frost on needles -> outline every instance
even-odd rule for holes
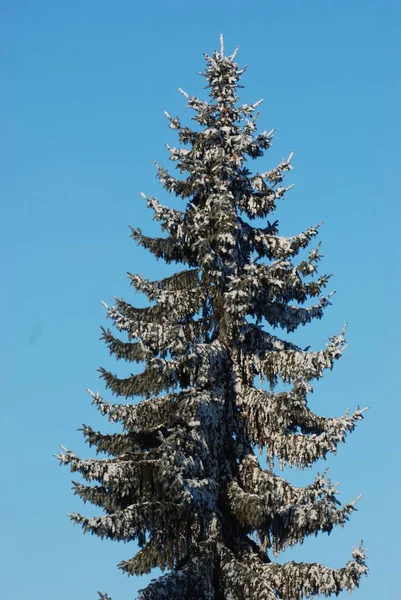
[[[105,309],[117,331],[124,333],[125,342],[105,328],[102,337],[115,358],[144,364],[144,371],[124,379],[101,368],[106,387],[121,403],[108,402],[98,393],[89,392],[102,415],[121,426],[121,432],[105,435],[84,425],[84,439],[106,458],[82,459],[63,447],[58,459],[84,480],[73,484],[77,496],[103,509],[101,516],[89,518],[74,512],[72,520],[100,538],[137,542],[141,550],[118,566],[129,575],[141,575],[156,567],[168,571],[139,593],[138,600],[180,599],[291,600],[355,590],[367,570],[363,546],[354,549],[344,568],[332,569],[317,563],[275,562],[275,555],[308,537],[344,524],[355,509],[355,502],[341,505],[326,471],[305,488],[294,487],[273,472],[273,461],[303,469],[334,451],[363,416],[363,409],[335,418],[324,418],[310,411],[307,400],[313,384],[340,358],[345,347],[344,330],[332,337],[322,351],[303,349],[281,337],[322,316],[330,301],[327,275],[316,275],[320,256],[318,245],[301,261],[298,255],[319,233],[315,225],[292,237],[281,237],[272,213],[291,187],[284,184],[285,175],[291,170],[292,154],[271,170],[251,174],[247,161],[261,157],[271,145],[274,131],[256,133],[258,104],[239,104],[237,90],[243,70],[235,61],[236,53],[225,57],[222,43],[220,52],[205,56],[208,102],[182,92],[199,127],[195,131],[166,113],[170,128],[178,133],[179,147],[168,147],[179,174],[175,176],[157,164],[158,177],[164,189],[183,199],[183,210],[172,210],[153,197],[144,197],[166,235],[156,238],[145,236],[140,229],[132,229],[133,239],[159,259],[181,265],[175,275],[151,282],[139,274],[128,274],[134,290],[146,294],[151,305],[139,309],[120,298]],[[262,470],[254,451],[264,450],[272,469]],[[267,225],[261,228],[250,225],[255,218],[265,218]],[[256,378],[266,381],[265,389],[256,386]],[[281,381],[289,391],[275,391]]]

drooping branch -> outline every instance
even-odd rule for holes
[[[257,570],[272,581],[276,591],[283,600],[299,600],[319,595],[324,596],[337,595],[343,591],[351,592],[358,588],[363,575],[367,574],[366,558],[367,552],[362,547],[362,542],[359,548],[354,548],[352,552],[352,559],[343,567],[339,569],[332,569],[317,563],[303,563],[289,562],[283,565],[272,563],[268,565],[258,565]]]
[[[312,227],[297,235],[290,237],[281,237],[271,233],[271,227],[268,226],[264,229],[253,227],[241,219],[240,221],[243,234],[249,249],[255,250],[260,257],[265,257],[271,260],[286,259],[294,257],[303,249],[309,245],[311,241],[318,233],[319,225]]]
[[[335,525],[343,526],[348,519],[350,514],[355,510],[354,505],[356,501],[346,504],[340,508],[335,507],[338,503],[335,494],[335,489],[326,482],[326,487],[321,487],[319,496],[307,501],[307,494],[303,496],[299,490],[293,493],[292,501],[286,502],[275,497],[274,490],[269,490],[263,494],[244,491],[236,482],[231,482],[228,492],[231,510],[240,522],[258,532],[260,538],[266,540],[267,547],[272,547],[274,554],[278,555],[281,551],[298,543],[303,543],[305,537],[323,532],[330,533]]]
[[[362,418],[367,408],[355,410],[350,416],[347,412],[343,417],[322,417],[314,413],[307,407],[305,397],[299,394],[296,387],[292,392],[273,393],[250,387],[245,387],[238,396],[237,401],[241,411],[241,421],[251,441],[258,446],[261,451],[265,450],[267,457],[270,461],[277,457],[282,467],[286,464],[300,468],[308,467],[319,459],[324,459],[329,452],[336,453],[338,444],[343,443],[347,433],[351,433]]]

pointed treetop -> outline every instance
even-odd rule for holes
[[[223,34],[221,34],[220,37],[220,50],[221,58],[225,57],[224,56],[224,41]]]

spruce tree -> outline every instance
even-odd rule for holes
[[[141,575],[156,567],[169,571],[139,593],[139,600],[180,599],[273,600],[332,595],[358,587],[361,576],[367,572],[365,549],[354,547],[351,559],[340,569],[293,561],[281,565],[273,560],[283,550],[347,521],[356,502],[340,505],[336,488],[324,472],[307,487],[295,487],[274,473],[274,462],[304,469],[335,450],[363,416],[363,409],[339,418],[324,418],[310,411],[307,400],[313,385],[341,356],[345,347],[344,330],[330,339],[324,350],[310,351],[273,334],[279,330],[289,333],[323,315],[332,295],[324,292],[330,277],[317,275],[320,246],[299,257],[319,232],[315,225],[293,237],[279,237],[277,220],[259,228],[251,225],[252,220],[269,217],[291,186],[282,185],[285,176],[291,169],[292,154],[271,170],[252,174],[246,165],[248,160],[261,157],[271,145],[274,131],[256,134],[257,104],[238,104],[237,90],[244,70],[235,61],[237,52],[225,57],[222,38],[220,52],[205,56],[209,102],[183,93],[199,127],[192,129],[166,113],[170,128],[178,132],[180,147],[168,147],[181,177],[176,177],[157,164],[158,177],[164,189],[185,200],[184,211],[164,207],[155,197],[145,198],[166,236],[158,238],[148,237],[139,229],[131,229],[134,241],[168,263],[180,263],[181,271],[153,282],[138,274],[127,274],[135,290],[145,294],[150,302],[147,308],[137,308],[120,298],[106,312],[118,331],[128,335],[125,342],[102,327],[102,336],[112,355],[127,362],[144,363],[144,371],[124,379],[100,368],[106,387],[124,402],[112,403],[88,390],[101,414],[121,426],[121,432],[107,435],[83,425],[84,439],[106,458],[82,459],[63,447],[59,461],[81,475],[86,483],[73,483],[77,496],[101,508],[105,514],[94,518],[71,514],[73,522],[101,538],[138,542],[139,553],[118,565],[126,574]],[[259,450],[266,452],[269,468],[263,469],[254,453]],[[257,385],[257,378],[265,381],[264,388]]]

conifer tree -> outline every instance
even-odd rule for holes
[[[134,241],[168,263],[180,263],[181,270],[161,280],[151,281],[138,274],[128,274],[134,290],[146,294],[151,305],[138,309],[119,297],[106,311],[118,331],[128,335],[125,342],[104,327],[101,334],[112,355],[127,362],[144,363],[144,371],[123,379],[101,368],[106,388],[124,401],[115,404],[88,390],[98,410],[112,422],[121,424],[121,432],[107,435],[83,425],[84,439],[106,457],[82,459],[63,447],[58,461],[81,475],[85,483],[74,482],[75,493],[84,501],[102,508],[103,515],[93,518],[71,514],[73,522],[101,538],[138,542],[139,552],[118,565],[128,575],[141,575],[156,567],[169,570],[139,593],[139,600],[181,599],[290,600],[355,590],[366,571],[366,551],[356,547],[344,568],[332,569],[317,563],[275,563],[274,556],[308,537],[344,524],[355,509],[354,502],[340,505],[336,488],[324,472],[307,487],[294,487],[274,472],[273,461],[304,469],[336,449],[363,416],[364,409],[338,418],[324,418],[310,411],[307,400],[313,384],[340,358],[345,348],[344,330],[330,339],[324,350],[310,351],[280,338],[321,316],[330,302],[327,275],[318,276],[319,245],[302,260],[298,256],[319,233],[315,225],[293,237],[279,237],[277,220],[255,228],[251,220],[269,217],[291,187],[283,184],[293,153],[273,169],[252,174],[246,165],[270,148],[274,131],[255,133],[259,102],[239,105],[237,91],[243,70],[235,61],[237,52],[225,57],[222,38],[220,51],[205,56],[209,102],[182,92],[200,128],[192,129],[166,113],[170,128],[178,132],[180,147],[167,147],[181,177],[174,177],[162,166],[156,165],[162,188],[185,200],[184,210],[169,209],[153,197],[145,198],[166,236],[158,238],[148,237],[139,229],[131,229]],[[270,469],[262,469],[255,454],[256,450],[265,450]],[[257,386],[256,378],[266,381],[266,389]]]

